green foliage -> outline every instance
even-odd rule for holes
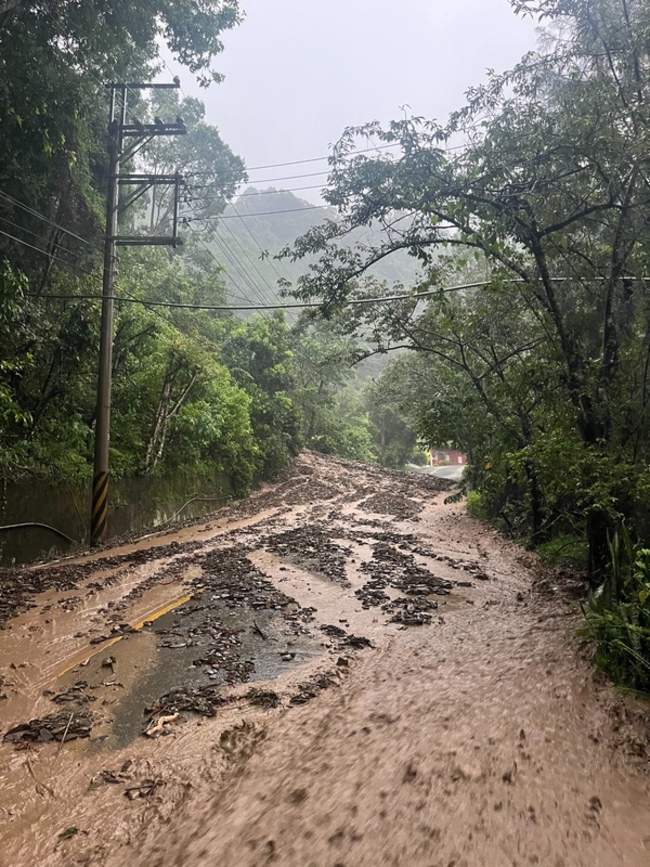
[[[401,470],[406,463],[425,463],[426,459],[418,442],[416,421],[413,410],[417,405],[417,401],[413,399],[413,390],[417,391],[418,385],[412,381],[410,367],[404,363],[406,359],[397,358],[390,362],[378,381],[369,383],[366,389],[366,402],[371,420],[374,427],[374,437],[379,461],[382,465]]]
[[[420,375],[418,436],[433,444],[453,442],[470,456],[470,482],[483,492],[487,509],[514,534],[540,545],[557,534],[585,535],[589,545],[588,577],[595,586],[608,570],[607,532],[621,516],[634,523],[639,537],[650,532],[650,516],[646,509],[650,452],[647,417],[650,383],[647,374],[650,316],[646,287],[648,268],[647,180],[644,159],[647,122],[650,9],[647,3],[610,0],[514,3],[519,12],[563,19],[562,30],[548,30],[540,51],[525,56],[515,68],[469,91],[467,104],[442,124],[410,116],[384,126],[375,122],[348,129],[333,151],[327,201],[338,209],[338,219],[312,229],[297,242],[293,256],[319,256],[297,287],[300,298],[324,297],[330,311],[352,297],[373,299],[381,289],[368,275],[375,262],[405,249],[422,264],[418,288],[441,287],[427,304],[413,300],[362,305],[343,317],[351,334],[370,336],[380,351],[399,344],[422,358],[411,365]],[[360,139],[368,136],[393,147],[388,155],[353,154]],[[352,232],[380,225],[386,230],[374,242],[349,243]],[[468,146],[445,153],[442,147],[461,132]],[[485,285],[453,292],[442,287],[479,281]]]
[[[358,460],[373,461],[375,457],[371,423],[364,397],[351,365],[358,350],[355,342],[326,320],[315,320],[309,316],[303,316],[292,329],[294,384],[294,399],[301,416],[301,432],[306,446],[320,452]]]
[[[310,257],[310,271],[298,281],[297,296],[323,299],[330,317],[338,314],[349,334],[369,341],[382,353],[396,346],[411,350],[400,378],[408,417],[420,439],[433,445],[454,443],[469,456],[468,482],[480,498],[480,511],[519,538],[555,557],[569,538],[585,541],[587,578],[593,589],[616,571],[617,554],[606,543],[623,520],[638,539],[650,538],[650,428],[648,424],[650,336],[647,146],[650,52],[650,5],[640,0],[511,0],[515,11],[551,22],[539,46],[505,74],[489,73],[485,83],[468,91],[466,104],[444,123],[406,116],[383,127],[378,121],[347,129],[333,150],[327,198],[337,217],[311,229],[294,245],[293,258]],[[648,659],[643,581],[636,566],[623,581],[624,588],[604,595],[600,639],[641,666],[630,679],[640,682]],[[341,314],[349,298],[373,302],[387,289],[370,274],[375,263],[405,250],[422,265],[414,289],[440,289],[426,302],[413,298],[387,303],[365,303]],[[354,153],[367,137],[391,147],[389,154]],[[350,240],[362,228],[375,232],[379,225],[385,231],[356,243]],[[377,406],[390,391],[388,377],[378,385]],[[461,137],[467,146],[444,148]],[[622,656],[613,667],[623,672]]]
[[[320,413],[317,426],[306,445],[324,454],[329,454],[370,463],[376,461],[376,454],[371,419],[365,410],[362,396],[358,389],[350,387],[337,393],[331,406]]]
[[[103,4],[8,2],[0,12],[0,223],[4,232],[0,241],[0,471],[5,479],[33,473],[74,481],[88,478],[92,457],[100,305],[75,296],[95,294],[101,285],[101,257],[106,175],[106,81],[152,80],[158,69],[158,54],[162,43],[205,84],[219,76],[209,70],[211,61],[222,49],[220,34],[239,23],[237,0],[126,3],[119,1],[107,13]],[[248,491],[255,473],[257,449],[251,433],[249,396],[237,386],[221,361],[219,345],[229,322],[206,313],[166,312],[118,303],[115,322],[111,455],[113,475],[130,475],[210,465],[229,473],[238,492]],[[219,214],[245,174],[243,164],[204,120],[204,105],[194,97],[179,101],[177,91],[156,91],[149,104],[133,88],[128,91],[127,117],[184,116],[189,133],[174,140],[154,139],[128,167],[139,170],[202,172],[211,192],[207,216]],[[120,253],[118,294],[131,299],[196,303],[224,303],[221,269],[189,245],[183,260],[159,249]],[[156,186],[148,198],[122,216],[124,229],[148,223],[152,232],[167,233],[170,221],[170,199]]]
[[[650,693],[650,549],[633,545],[624,524],[620,526],[610,540],[611,570],[607,580],[591,598],[585,626],[581,631],[584,642],[595,647],[595,661],[615,682],[635,690]]]
[[[474,517],[479,518],[486,518],[489,513],[486,507],[483,494],[477,490],[472,490],[467,493],[466,507],[469,514]]]
[[[250,399],[250,416],[255,447],[252,454],[256,478],[271,479],[297,455],[302,445],[300,412],[292,397],[294,386],[293,353],[290,347],[290,332],[283,315],[278,313],[265,318],[257,317],[241,322],[234,326],[226,336],[223,348],[223,357],[235,380]]]
[[[587,569],[588,553],[585,537],[567,534],[558,534],[548,541],[538,545],[536,550],[547,565],[553,568],[559,567],[583,572]]]

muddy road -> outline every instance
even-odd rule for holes
[[[0,864],[171,867],[285,865],[300,867],[547,865],[551,867],[650,866],[650,722],[647,706],[621,697],[595,676],[573,637],[580,617],[568,580],[545,574],[534,559],[464,514],[463,506],[443,504],[452,483],[426,476],[398,474],[306,453],[282,480],[196,524],[82,557],[12,573],[4,578],[0,595]]]

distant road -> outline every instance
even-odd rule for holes
[[[406,465],[413,471],[428,475],[434,475],[434,476],[452,481],[461,481],[463,471],[465,468],[464,466],[454,465],[435,467],[423,466],[425,467],[416,467],[413,465]]]
[[[437,477],[447,479],[453,481],[461,481],[464,466],[453,465],[451,466],[443,466],[433,469],[432,474]]]

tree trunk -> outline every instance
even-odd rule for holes
[[[604,511],[592,511],[588,514],[586,532],[588,544],[588,571],[587,576],[589,584],[593,589],[600,586],[607,577],[610,571],[610,563],[608,539],[611,528],[609,519]]]

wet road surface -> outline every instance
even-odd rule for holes
[[[451,485],[427,476],[399,474],[305,453],[283,480],[195,525],[88,556],[14,574],[4,583],[0,606],[0,692],[4,742],[0,747],[0,864],[23,865],[297,865],[548,865],[566,867],[650,864],[647,706],[624,700],[595,677],[572,637],[578,622],[577,605],[560,580],[544,574],[534,559],[443,501]]]

